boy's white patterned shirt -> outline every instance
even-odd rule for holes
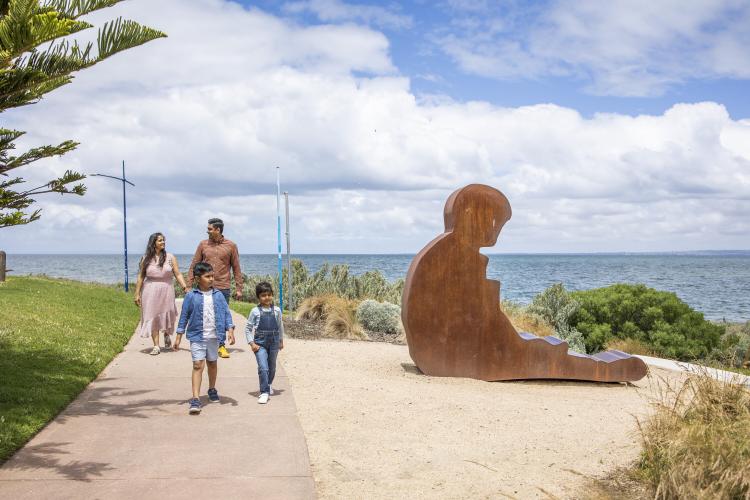
[[[209,290],[208,292],[202,292],[204,300],[203,303],[203,339],[210,339],[217,338],[215,315],[215,311],[213,301],[213,290]]]

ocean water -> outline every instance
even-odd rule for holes
[[[535,295],[554,283],[562,282],[569,291],[595,288],[617,283],[642,283],[659,290],[674,292],[681,299],[713,320],[744,321],[750,320],[750,252],[708,252],[702,253],[646,254],[489,254],[488,277],[501,280],[501,297],[523,303],[529,303]],[[42,274],[84,281],[115,283],[124,281],[124,263],[122,255],[42,255],[10,254],[7,267],[13,269],[12,275]],[[360,274],[370,270],[379,270],[389,280],[404,278],[413,255],[317,255],[292,255],[302,260],[310,272],[318,270],[324,263],[349,265],[351,274]],[[277,267],[277,255],[241,255],[241,266],[244,274],[275,274]],[[128,259],[130,282],[134,284],[140,255],[131,255]],[[185,271],[193,255],[177,255],[181,270]]]

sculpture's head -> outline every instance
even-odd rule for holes
[[[495,188],[486,185],[472,184],[456,190],[449,198],[444,211],[445,229],[459,235],[469,245],[479,247],[494,246],[502,227],[511,217],[512,212],[510,204],[505,195]]]

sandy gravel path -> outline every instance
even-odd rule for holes
[[[635,418],[648,414],[656,378],[678,376],[658,369],[651,378],[632,385],[548,381],[491,383],[467,379],[430,378],[419,373],[408,355],[407,347],[382,343],[288,339],[281,358],[293,388],[301,422],[307,441],[318,495],[322,498],[578,498],[590,477],[598,477],[635,460],[640,449]]]

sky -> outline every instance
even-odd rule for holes
[[[636,252],[750,249],[750,50],[750,1],[551,0],[543,1],[446,0],[399,2],[324,0],[275,1],[183,0],[130,0],[86,17],[96,27],[119,15],[161,30],[169,36],[117,55],[76,75],[72,84],[55,91],[36,104],[3,113],[2,126],[28,132],[17,144],[18,150],[72,139],[82,143],[74,152],[15,171],[35,187],[68,170],[119,176],[125,160],[127,178],[136,185],[127,189],[128,245],[131,253],[141,252],[151,232],[164,232],[169,252],[190,254],[204,236],[207,218],[222,217],[226,236],[237,243],[241,253],[276,253],[276,174],[279,167],[282,191],[289,192],[292,253],[414,253],[443,231],[443,205],[452,191],[471,183],[489,184],[504,192],[514,212],[490,253]],[[122,250],[122,184],[110,179],[90,176],[85,197],[48,195],[37,198],[42,219],[26,226],[0,229],[0,248],[11,253],[116,253]]]

